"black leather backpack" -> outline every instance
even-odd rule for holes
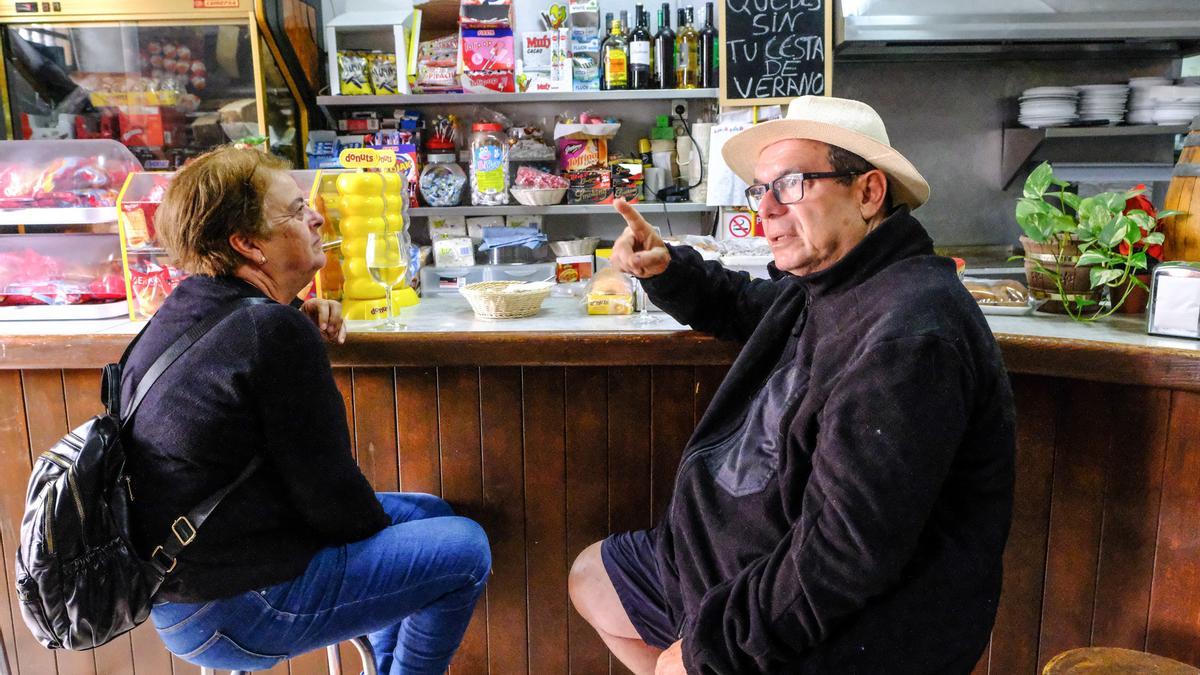
[[[130,507],[132,499],[121,436],[152,384],[181,354],[220,322],[241,308],[269,301],[264,298],[244,298],[231,303],[187,331],[153,363],[139,383],[131,405],[122,415],[120,397],[123,366],[141,334],[130,343],[119,363],[107,365],[103,371],[101,396],[106,411],[71,431],[37,459],[30,477],[16,560],[16,584],[23,619],[38,641],[47,648],[81,650],[95,648],[136,627],[149,616],[152,598],[167,575],[175,569],[175,557],[195,538],[196,532],[218,503],[261,464],[261,456],[254,458],[234,482],[173,522],[169,539],[146,562],[138,558],[131,540]]]

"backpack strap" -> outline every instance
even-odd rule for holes
[[[220,308],[210,316],[192,326],[155,360],[138,383],[131,406],[121,417],[122,425],[128,424],[145,396],[161,375],[189,348],[209,331],[227,317],[243,307],[274,302],[265,297],[244,297],[230,302]],[[133,346],[132,342],[118,365],[122,367]]]
[[[263,463],[263,455],[256,455],[233,482],[206,499],[186,514],[174,520],[170,528],[173,536],[164,544],[156,547],[151,555],[149,564],[157,574],[152,587],[151,597],[163,582],[166,575],[173,571],[177,563],[176,556],[195,539],[198,530],[226,496],[245,481]]]

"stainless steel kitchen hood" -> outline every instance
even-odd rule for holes
[[[1068,48],[1077,53],[1079,49],[1188,53],[1200,51],[1200,0],[1005,0],[987,3],[965,0],[837,0],[835,7],[837,20],[836,41],[839,54],[973,53],[1010,51],[1030,55],[1055,52],[1056,47]]]

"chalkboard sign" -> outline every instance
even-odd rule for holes
[[[721,4],[720,98],[723,105],[761,105],[785,103],[801,95],[824,95],[829,93],[832,67],[831,21],[831,0],[724,0]]]

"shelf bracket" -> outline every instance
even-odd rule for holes
[[[1007,128],[1003,130],[1002,145],[1002,154],[999,181],[1001,190],[1007,189],[1035,151],[1039,148],[1046,136],[1044,129],[1023,129]]]

